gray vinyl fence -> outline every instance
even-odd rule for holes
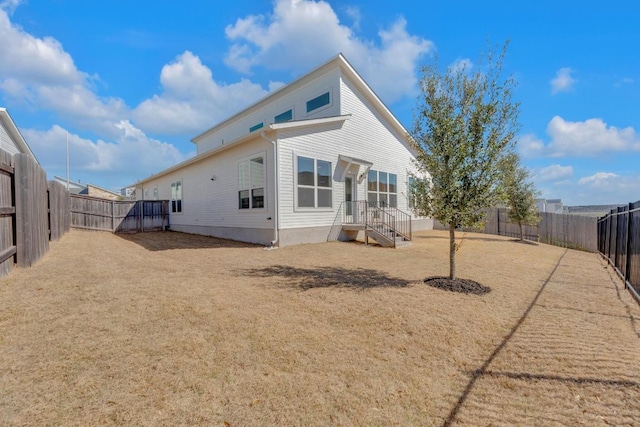
[[[523,235],[525,239],[553,245],[592,252],[598,252],[597,229],[597,218],[577,215],[557,214],[545,212],[540,212],[540,223],[533,226],[523,225]],[[469,231],[519,238],[519,226],[508,218],[508,210],[504,208],[493,208],[486,211],[484,229],[463,229]],[[436,221],[433,228],[440,229],[447,229]]]
[[[625,286],[640,304],[640,201],[612,210],[606,215],[598,219],[598,251],[615,269],[618,274],[625,282]]]
[[[12,155],[0,149],[0,277],[8,274],[15,264],[19,267],[29,267],[43,257],[49,249],[49,241],[58,239],[69,230],[69,197],[66,189],[53,182],[47,182],[45,172],[33,157],[20,153]]]
[[[116,233],[129,233],[165,230],[169,225],[169,200],[141,201],[117,201],[73,194],[71,198],[71,226],[75,228],[102,231],[108,231]]]

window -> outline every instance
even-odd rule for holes
[[[395,174],[373,170],[369,170],[367,180],[367,200],[371,203],[382,207],[386,205],[393,207],[397,207],[397,175]]]
[[[153,200],[158,200],[158,189],[156,186],[153,190]]]
[[[252,132],[253,132],[259,129],[263,128],[264,124],[263,122],[260,123],[255,125],[251,127],[250,127],[249,131]]]
[[[171,213],[182,213],[182,180],[171,183]]]
[[[311,112],[324,106],[330,104],[330,92],[327,92],[319,96],[310,100],[306,104],[306,109],[307,113]]]
[[[239,209],[251,209],[264,208],[264,185],[265,177],[264,158],[262,156],[241,162],[238,165],[239,205]]]
[[[407,190],[408,198],[408,205],[410,209],[415,209],[417,204],[416,201],[419,201],[424,198],[424,192],[428,191],[428,181],[424,179],[417,178],[410,176],[408,178],[408,192]]]
[[[332,208],[332,184],[331,173],[332,167],[331,162],[298,156],[297,161],[297,206],[300,208]]]
[[[279,123],[291,121],[293,118],[293,114],[292,109],[290,109],[274,117],[274,123]]]

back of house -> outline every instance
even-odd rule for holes
[[[356,203],[360,201],[387,208],[411,218],[413,230],[432,228],[432,220],[425,218],[416,218],[410,212],[409,181],[414,169],[413,161],[415,157],[405,129],[341,54],[333,59],[192,139],[197,147],[197,156],[136,183],[137,199],[171,199],[170,229],[268,245],[287,245],[327,241],[338,226],[346,219],[352,223]]]

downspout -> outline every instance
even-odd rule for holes
[[[277,139],[273,140],[268,137],[264,131],[261,132],[261,137],[265,140],[273,144],[274,173],[274,213],[275,219],[274,234],[274,238],[270,243],[270,247],[272,248],[279,244],[279,197],[278,174],[278,160]]]

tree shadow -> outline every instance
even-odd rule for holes
[[[176,249],[203,249],[226,248],[258,248],[262,246],[232,240],[200,235],[171,231],[159,231],[157,232],[149,232],[130,234],[115,234],[119,237],[130,242],[137,244],[150,251],[160,251]]]
[[[369,269],[350,269],[334,267],[320,267],[308,269],[279,265],[255,269],[244,270],[244,274],[254,277],[280,277],[286,279],[285,287],[292,287],[304,290],[333,287],[363,290],[374,288],[395,287],[399,288],[408,286],[412,281],[389,276],[385,273]]]

